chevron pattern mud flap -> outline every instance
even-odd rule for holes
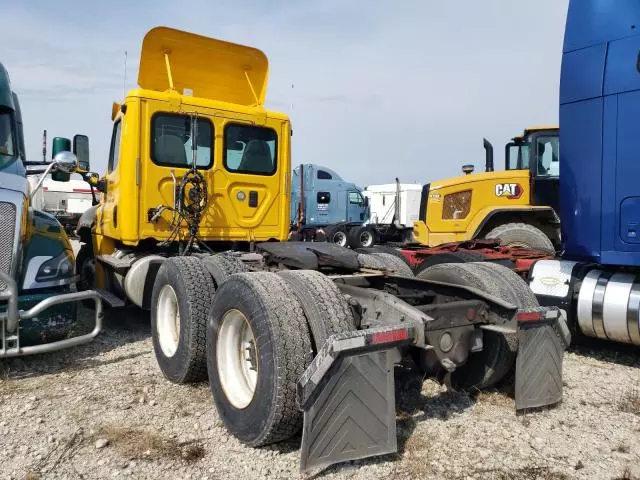
[[[356,352],[342,356],[332,367],[326,383],[315,398],[305,406],[301,456],[301,471],[325,467],[335,463],[390,453],[397,452],[394,382],[394,362],[398,361],[398,353],[396,348],[387,348],[379,351]]]
[[[562,400],[563,387],[562,372],[563,355],[570,341],[570,335],[564,319],[557,309],[541,308],[537,311],[522,312],[518,314],[518,339],[519,343],[516,364],[516,385],[515,390],[516,410],[519,411],[555,405]]]

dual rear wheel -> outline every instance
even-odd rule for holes
[[[284,440],[298,432],[302,424],[302,415],[296,403],[296,384],[317,352],[331,335],[354,329],[353,315],[347,302],[332,280],[317,271],[260,272],[239,273],[216,282],[210,275],[218,270],[199,258],[177,257],[167,260],[159,270],[154,289],[152,313],[152,326],[154,349],[161,369],[167,378],[175,383],[198,381],[208,377],[214,400],[221,419],[232,434],[248,445],[259,446]],[[199,302],[208,302],[210,307],[205,311],[198,308]],[[205,259],[211,262],[216,256]]]

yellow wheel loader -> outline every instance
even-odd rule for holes
[[[505,170],[493,171],[493,146],[485,139],[486,163],[485,172],[473,173],[473,165],[463,165],[463,176],[433,182],[423,187],[420,209],[420,218],[414,225],[413,234],[415,241],[428,246],[477,238],[499,238],[504,245],[555,252],[560,243],[559,218],[559,129],[555,127],[535,127],[524,130],[523,135],[514,138],[505,147]]]

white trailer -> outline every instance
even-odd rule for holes
[[[75,227],[79,218],[88,208],[92,206],[92,195],[90,187],[86,181],[77,179],[73,179],[67,182],[59,182],[47,177],[43,183],[42,187],[35,195],[31,202],[39,209],[56,216],[61,223],[68,231],[72,231]],[[32,181],[37,183],[38,178],[34,177]]]
[[[369,213],[369,220],[368,224],[376,233],[376,243],[397,242],[405,242],[410,240],[414,222],[418,220],[421,201],[422,185],[418,184],[402,184],[396,178],[396,183],[366,186],[362,193],[368,199]]]

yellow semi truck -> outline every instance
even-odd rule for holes
[[[477,238],[498,238],[506,245],[555,252],[560,243],[559,221],[559,132],[558,127],[531,127],[505,146],[505,170],[493,171],[493,147],[485,139],[486,161],[485,173],[473,173],[473,166],[466,165],[462,168],[466,175],[429,183],[423,187],[420,209],[420,218],[414,225],[413,234],[415,241],[428,246]]]
[[[397,451],[394,370],[413,373],[418,393],[427,374],[461,390],[493,386],[516,368],[516,401],[518,409],[555,404],[562,398],[561,359],[569,336],[557,309],[541,308],[522,279],[501,265],[451,265],[423,271],[417,279],[405,263],[391,254],[362,254],[330,243],[288,242],[291,185],[290,122],[286,115],[264,109],[269,61],[260,50],[158,26],[146,34],[143,42],[138,81],[140,86],[114,106],[112,138],[107,170],[102,176],[92,172],[85,176],[102,194],[102,202],[80,217],[78,233],[83,243],[77,263],[84,289],[95,287],[111,309],[130,303],[150,311],[154,352],[162,373],[175,384],[208,379],[220,419],[232,434],[248,445],[259,446],[284,440],[302,429],[302,470]]]

